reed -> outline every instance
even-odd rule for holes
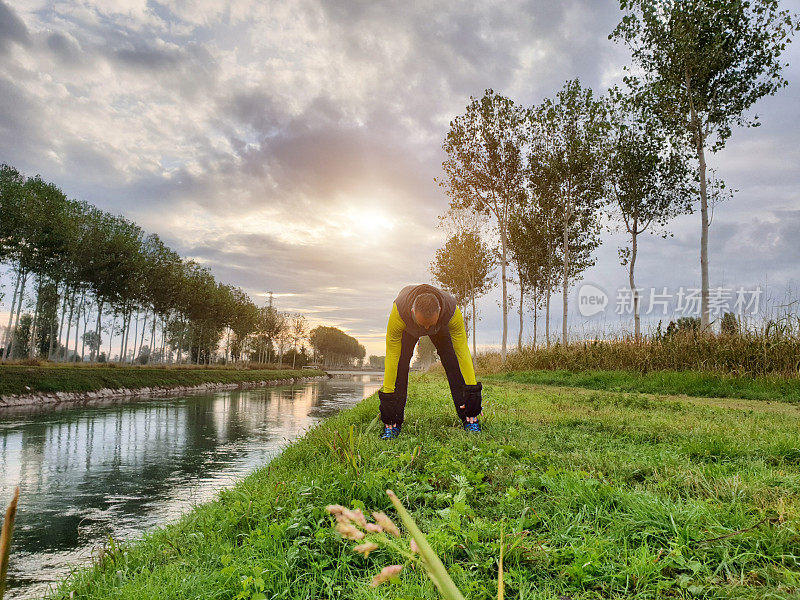
[[[777,327],[773,325],[758,331],[722,335],[704,334],[695,331],[675,332],[663,332],[658,330],[652,335],[637,341],[629,337],[583,340],[565,344],[556,344],[549,346],[525,346],[519,351],[510,353],[504,365],[498,352],[486,352],[477,357],[478,367],[484,374],[505,371],[550,370],[585,371],[589,370],[626,371],[645,373],[660,371],[696,371],[739,376],[775,376],[791,378],[800,376],[800,335],[796,330]]]
[[[4,597],[5,589],[5,584],[14,522],[16,514],[20,490],[16,487],[13,497],[7,509],[0,534],[0,600]]]

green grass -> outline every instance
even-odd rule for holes
[[[322,371],[309,369],[291,370],[276,370],[188,369],[169,369],[153,367],[72,367],[0,365],[0,395],[13,394],[33,394],[39,392],[82,392],[95,391],[106,388],[116,389],[129,388],[188,386],[209,383],[224,383],[251,382],[294,377],[309,377],[322,375]]]
[[[600,390],[706,397],[764,400],[775,400],[795,403],[800,401],[800,378],[764,377],[739,377],[692,371],[673,372],[665,371],[643,374],[634,372],[594,370],[575,372],[563,370],[535,370],[487,375],[484,379],[488,381],[512,381],[520,383],[577,387]]]
[[[506,597],[523,599],[668,598],[794,598],[800,593],[800,414],[793,405],[764,401],[650,397],[642,394],[535,386],[507,381],[485,382],[485,432],[478,437],[457,429],[446,380],[438,374],[413,375],[402,437],[388,444],[377,439],[375,396],[322,423],[270,464],[221,493],[218,500],[198,507],[178,522],[148,534],[141,542],[107,548],[91,570],[79,571],[53,594],[55,598],[129,599],[172,598],[280,598],[435,599],[438,593],[420,570],[404,569],[400,584],[371,590],[370,577],[398,559],[379,549],[365,560],[334,532],[324,506],[334,503],[395,514],[384,491],[391,487],[414,516],[467,599],[495,599],[501,523],[505,531]]]

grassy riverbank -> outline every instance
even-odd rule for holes
[[[785,402],[800,403],[800,378],[768,377],[746,377],[691,371],[674,372],[666,371],[646,373],[593,370],[578,372],[559,370],[536,370],[534,371],[508,372],[484,376],[484,381],[511,381],[519,383],[576,387],[617,392],[635,392],[653,394],[683,395],[701,397],[734,398],[761,400],[775,400]]]
[[[56,592],[55,598],[438,598],[435,589],[419,570],[404,569],[400,584],[371,590],[370,577],[398,558],[378,549],[365,560],[334,532],[324,506],[336,503],[394,514],[383,490],[391,487],[411,510],[464,593],[470,599],[495,598],[501,523],[505,530],[506,597],[528,599],[587,598],[791,598],[800,591],[800,413],[790,404],[736,399],[681,398],[531,385],[504,380],[485,384],[485,433],[477,437],[456,428],[446,380],[438,374],[413,375],[402,438],[388,444],[377,439],[377,426],[369,426],[378,409],[375,397],[319,425],[270,464],[177,522],[130,545],[112,545],[97,557],[94,569],[79,572]]]
[[[88,392],[107,388],[114,389],[136,389],[141,388],[189,386],[213,383],[257,382],[277,379],[311,377],[325,374],[319,370],[309,369],[287,370],[264,369],[260,370],[199,368],[173,369],[154,367],[110,367],[34,366],[0,365],[0,395],[17,394],[32,394],[48,392]]]

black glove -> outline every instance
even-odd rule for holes
[[[396,424],[399,428],[404,420],[404,409],[406,402],[406,395],[395,392],[391,393],[386,393],[379,391],[381,421],[387,425]]]
[[[466,417],[476,417],[481,414],[482,408],[482,398],[481,394],[482,388],[482,384],[479,382],[474,385],[465,385],[463,393],[464,407],[463,411],[458,411],[463,421]]]

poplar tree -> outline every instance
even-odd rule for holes
[[[524,168],[526,131],[525,126],[525,112],[510,100],[488,89],[481,98],[472,98],[465,113],[456,117],[451,123],[443,146],[448,158],[443,162],[444,178],[438,181],[451,199],[451,206],[456,209],[467,208],[492,217],[499,238],[502,294],[503,329],[501,353],[502,362],[506,361],[508,324],[507,268],[508,264],[508,225],[513,209],[525,196]]]
[[[613,90],[612,130],[610,136],[608,167],[608,181],[614,208],[629,237],[629,244],[619,250],[622,266],[627,266],[634,318],[634,333],[636,341],[640,340],[641,330],[640,325],[639,294],[635,282],[635,267],[638,256],[638,236],[646,231],[667,237],[666,226],[669,220],[680,214],[691,212],[691,195],[687,158],[676,148],[669,145],[664,133],[650,113],[643,110],[617,91]]]
[[[702,313],[701,326],[706,330],[710,324],[708,239],[710,219],[706,151],[715,152],[723,148],[734,126],[755,126],[759,124],[757,115],[750,116],[748,112],[760,98],[774,94],[788,83],[781,73],[784,66],[780,57],[800,24],[796,15],[780,9],[778,0],[619,0],[624,17],[608,38],[622,41],[631,49],[633,60],[641,75],[630,73],[625,78],[638,100],[656,115],[670,133],[674,143],[691,149],[697,160],[701,224],[700,249]]]
[[[568,289],[585,269],[594,264],[593,252],[600,244],[600,214],[605,202],[605,155],[604,142],[608,127],[604,102],[595,98],[590,88],[583,88],[577,78],[566,82],[554,99],[548,99],[531,111],[531,148],[529,158],[529,184],[533,195],[548,202],[555,202],[554,213],[560,229],[560,246],[562,286],[562,343],[568,343]]]
[[[430,270],[435,280],[446,290],[453,294],[464,315],[468,315],[467,307],[471,304],[471,313],[473,360],[476,354],[476,298],[488,293],[494,286],[494,275],[495,259],[489,247],[480,237],[477,231],[465,230],[453,233],[446,242],[445,246],[436,250],[434,261],[430,264]]]

